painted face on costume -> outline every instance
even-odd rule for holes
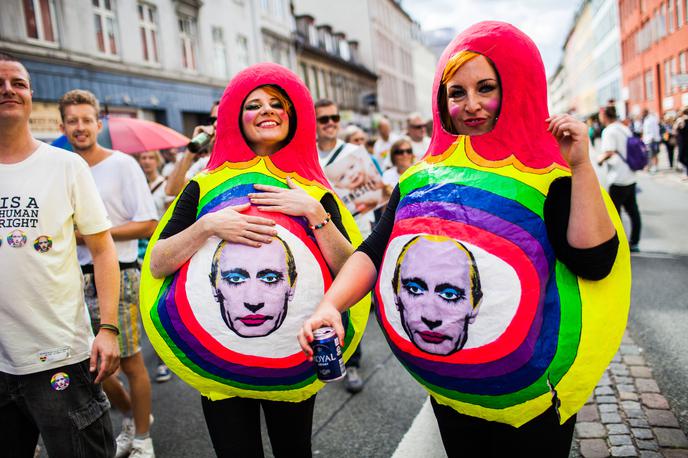
[[[464,63],[446,83],[447,107],[455,133],[462,135],[481,135],[489,132],[494,128],[501,105],[501,90],[496,72],[485,56],[480,55]]]
[[[267,92],[262,88],[258,88],[250,93],[243,105],[241,121],[244,135],[248,144],[257,155],[268,155],[277,151],[283,141],[287,138],[289,131],[289,117],[281,101]]]
[[[468,325],[473,322],[478,312],[477,304],[473,304],[471,283],[472,263],[467,253],[451,239],[430,240],[420,236],[407,250],[402,259],[398,260],[399,268],[398,284],[394,286],[396,292],[395,299],[404,329],[411,340],[418,348],[428,353],[440,355],[449,355],[461,349],[467,338]]]
[[[76,152],[87,150],[91,148],[96,144],[98,134],[102,127],[102,123],[98,118],[98,114],[93,106],[88,104],[81,104],[77,105],[67,105],[64,109],[64,117],[61,129]]]
[[[268,335],[280,327],[286,316],[289,302],[293,297],[295,286],[295,275],[293,262],[289,265],[286,248],[282,241],[276,238],[270,244],[264,244],[257,248],[239,244],[225,243],[219,257],[213,262],[217,262],[214,288],[217,299],[221,306],[222,317],[229,328],[241,337],[259,337]]]

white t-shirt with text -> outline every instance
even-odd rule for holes
[[[0,290],[0,371],[17,375],[29,374],[80,362],[89,357],[93,336],[82,288],[82,275],[77,258],[75,227],[85,236],[108,230],[111,225],[86,162],[76,154],[42,143],[27,159],[15,164],[0,164],[0,271],[3,275]]]

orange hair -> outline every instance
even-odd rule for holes
[[[271,85],[264,85],[255,89],[263,89],[269,96],[277,99],[283,106],[285,111],[289,117],[291,117],[292,111],[292,103],[284,93],[278,87]]]
[[[438,105],[440,113],[440,118],[444,127],[448,132],[455,133],[453,127],[452,121],[447,108],[447,92],[445,87],[448,82],[455,74],[462,65],[471,60],[481,55],[481,54],[471,51],[463,50],[449,58],[444,69],[438,94]]]

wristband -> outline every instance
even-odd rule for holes
[[[315,225],[309,225],[309,228],[312,230],[316,230],[320,229],[326,225],[331,221],[331,217],[330,213],[326,213],[326,216],[323,222],[320,223]]]
[[[104,329],[109,330],[115,333],[115,335],[119,335],[120,333],[120,331],[118,327],[112,324],[102,323],[101,323],[99,327],[99,331],[100,330]]]

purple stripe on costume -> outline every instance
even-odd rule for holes
[[[174,292],[178,285],[179,278],[176,274],[174,279],[163,299],[166,311],[175,331],[184,342],[201,358],[211,364],[223,370],[251,377],[278,378],[294,376],[307,371],[309,367],[313,364],[305,360],[301,365],[281,369],[250,366],[246,366],[228,361],[223,359],[206,349],[189,331],[184,325],[178,312],[174,299]]]

